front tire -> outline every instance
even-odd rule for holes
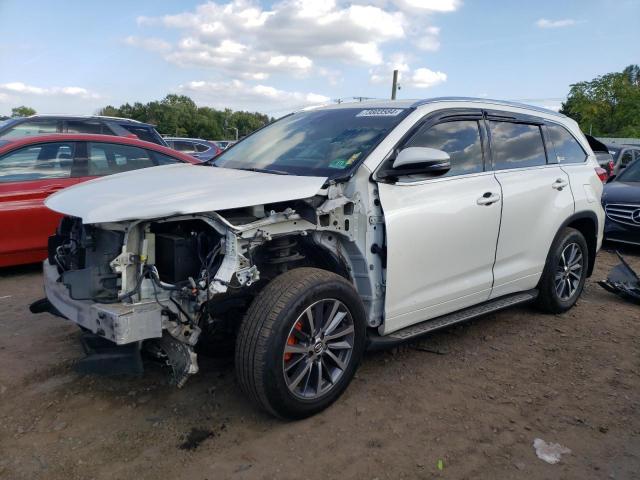
[[[240,386],[244,393],[262,408],[279,417],[293,419],[305,418],[325,409],[341,395],[351,381],[363,354],[366,338],[366,316],[361,299],[351,284],[336,274],[316,268],[298,268],[281,274],[265,287],[252,303],[239,329],[235,353],[236,373]]]
[[[586,279],[589,261],[586,241],[581,232],[572,228],[565,228],[556,238],[550,250],[542,277],[539,284],[539,295],[537,303],[546,312],[556,314],[562,313],[573,307],[582,292]]]

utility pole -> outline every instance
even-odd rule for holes
[[[391,99],[394,100],[396,99],[397,84],[398,76],[398,70],[394,70],[393,73],[393,79],[392,90]]]

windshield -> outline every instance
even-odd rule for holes
[[[243,169],[308,176],[338,177],[343,175],[351,168],[363,160],[373,149],[408,113],[409,109],[391,108],[345,108],[302,112],[285,117],[258,131],[223,153],[213,161],[214,166],[237,169]]]
[[[640,182],[640,161],[635,161],[629,165],[617,176],[617,181],[628,182]]]

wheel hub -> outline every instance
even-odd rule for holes
[[[341,301],[334,299],[327,299],[318,301],[306,308],[298,318],[291,329],[284,348],[283,361],[283,371],[287,386],[293,395],[306,399],[313,399],[324,395],[334,387],[347,369],[351,359],[354,341],[354,321],[349,310]]]

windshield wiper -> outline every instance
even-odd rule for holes
[[[275,174],[282,175],[289,175],[289,172],[283,171],[281,170],[269,169],[253,167],[246,167],[244,168],[236,168],[234,169],[240,170],[256,172]]]

